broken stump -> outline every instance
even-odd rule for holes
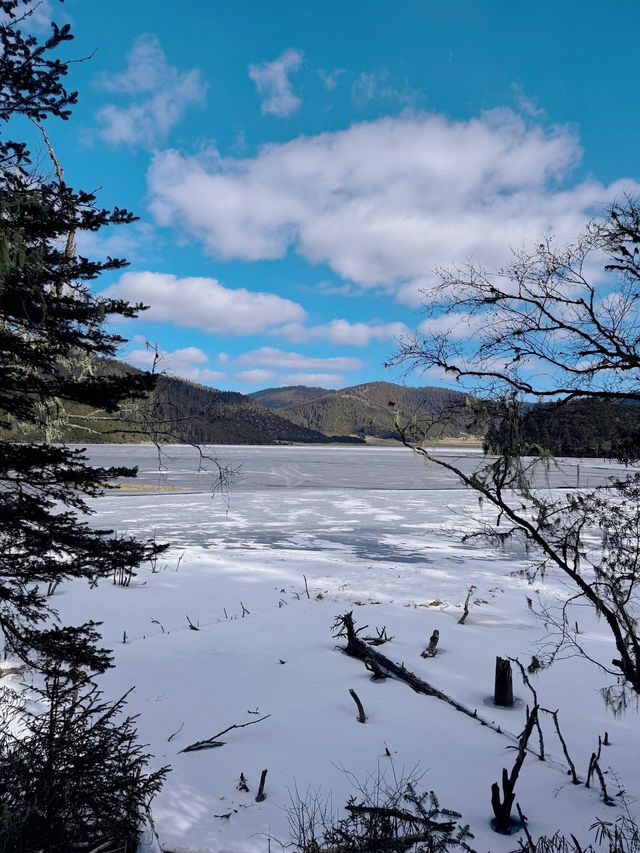
[[[495,705],[505,707],[512,707],[514,704],[511,663],[508,658],[502,658],[496,656],[495,676],[494,699]]]

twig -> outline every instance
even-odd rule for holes
[[[536,849],[536,845],[528,829],[527,823],[527,819],[523,813],[519,804],[520,803],[516,803],[517,812],[521,822],[522,828],[525,834],[527,841],[527,845],[526,847],[527,853],[535,853]]]
[[[367,636],[363,638],[365,642],[372,646],[377,646],[382,645],[388,642],[390,642],[395,638],[392,636],[388,636],[385,625],[381,629],[375,628],[377,636],[375,637],[371,636]]]
[[[531,683],[523,666],[520,662],[518,658],[509,658],[509,660],[516,664],[520,671],[524,683],[532,694],[534,702],[534,706],[539,707],[537,692]],[[535,725],[538,733],[539,747],[539,752],[538,756],[541,761],[545,761],[545,752],[543,735],[538,716],[536,715]],[[556,719],[556,731],[558,729]]]
[[[613,802],[610,797],[607,790],[603,774],[600,767],[598,760],[594,761],[594,768],[600,782],[601,787],[605,804],[609,804]]]
[[[469,605],[471,596],[475,592],[476,588],[473,584],[469,588],[464,604],[463,614],[458,621],[458,624],[464,624],[469,613]]]
[[[304,581],[306,594],[308,599],[310,599],[310,597],[307,580],[306,575],[303,574]]]
[[[604,778],[599,763],[602,746],[602,740],[600,736],[598,738],[598,751],[592,753],[589,765],[585,787],[589,788],[593,773],[595,772],[598,777],[601,787],[605,804],[608,804],[612,802],[607,790]]]
[[[597,753],[593,752],[590,759],[589,764],[587,775],[587,779],[585,783],[585,787],[589,788],[593,771],[600,758],[601,753],[602,743],[600,736],[598,736],[598,749]]]
[[[263,721],[271,716],[271,713],[256,720],[249,721],[243,724],[234,724],[222,731],[216,734],[210,738],[195,742],[189,745],[180,751],[182,753],[217,747],[223,746],[224,742],[215,740],[233,729],[240,729]]]
[[[178,730],[173,733],[168,737],[167,742],[169,742],[176,736],[181,732],[185,724],[184,720]]]
[[[573,784],[576,785],[580,784],[573,761],[571,760],[566,743],[561,733],[558,718],[558,710],[555,711],[551,711],[547,709],[540,709],[544,712],[552,716],[557,734],[563,749],[564,755],[569,766]]]
[[[358,711],[358,721],[361,723],[365,723],[367,718],[361,701],[356,693],[353,689],[349,689],[349,692],[353,699],[356,704]]]

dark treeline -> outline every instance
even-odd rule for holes
[[[560,404],[535,405],[523,410],[519,427],[524,452],[532,456],[544,452],[556,456],[599,457],[615,458],[623,460],[635,457],[640,446],[640,407],[623,401],[592,399],[576,400]],[[486,433],[485,444],[491,450],[501,445],[505,430],[509,428],[508,420],[504,419],[491,425]]]

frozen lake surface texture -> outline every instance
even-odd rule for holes
[[[129,704],[156,764],[171,764],[172,771],[153,808],[156,835],[147,832],[144,850],[244,853],[281,849],[289,840],[288,809],[296,798],[331,797],[337,813],[353,791],[352,779],[423,774],[419,787],[437,791],[442,805],[460,811],[474,834],[473,849],[503,853],[516,849],[518,841],[491,832],[490,786],[515,759],[509,747],[524,725],[524,705],[506,710],[488,706],[496,654],[529,662],[546,630],[526,601],[556,601],[567,594],[561,578],[549,576],[532,588],[516,573],[527,565],[528,555],[515,548],[499,551],[476,540],[463,545],[461,538],[488,510],[440,469],[427,465],[404,448],[385,447],[211,447],[222,465],[241,468],[227,497],[211,496],[211,475],[197,471],[197,454],[191,447],[166,447],[161,474],[153,447],[119,445],[90,447],[88,454],[97,465],[138,465],[140,478],[95,503],[94,524],[170,542],[172,547],[155,567],[144,567],[126,589],[104,581],[95,590],[78,583],[61,588],[55,600],[64,620],[101,619],[106,643],[115,650],[116,667],[103,677],[103,688],[111,697],[136,685]],[[606,730],[611,740],[600,759],[611,794],[624,788],[628,807],[637,814],[640,779],[637,709],[614,719],[598,692],[609,681],[594,665],[570,656],[535,678],[541,705],[560,712],[560,722],[580,778],[584,780],[591,753]],[[613,818],[623,805],[605,806],[598,786],[572,786],[551,720],[544,719],[547,760],[527,757],[516,792],[534,836],[560,829],[586,840],[595,817]],[[500,727],[501,735],[436,699],[420,695],[398,681],[373,682],[361,663],[340,653],[330,628],[336,616],[350,609],[367,634],[384,625],[392,639],[381,651]],[[539,474],[539,488],[562,490],[605,482],[619,467],[600,460],[568,460]],[[613,656],[606,630],[586,608],[579,613],[581,637],[590,654],[607,662]],[[182,754],[187,744],[267,715],[263,722],[226,733],[224,747]],[[469,469],[479,462],[478,452],[440,449]],[[440,653],[427,661],[419,655],[436,627],[440,632]],[[457,624],[470,584],[476,586],[466,624]],[[369,720],[358,723],[350,687],[361,697]],[[255,802],[260,773],[267,768],[266,800]],[[526,703],[531,697],[515,674],[515,693]],[[251,791],[237,790],[241,772]]]

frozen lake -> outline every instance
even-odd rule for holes
[[[241,469],[232,486],[234,492],[277,489],[431,490],[462,488],[455,477],[437,466],[426,463],[404,447],[373,447],[334,445],[304,446],[222,446],[202,447],[203,453],[217,459],[224,466]],[[172,445],[163,447],[160,465],[157,450],[149,445],[95,445],[88,448],[88,455],[95,464],[137,466],[139,470],[137,481],[140,485],[170,487],[193,492],[208,492],[211,487],[211,475],[198,471],[200,459],[198,452],[190,446]],[[539,462],[536,486],[556,488],[574,488],[578,480],[581,487],[595,486],[625,468],[619,464],[601,459],[558,459],[548,464]],[[437,450],[437,456],[448,462],[458,465],[466,472],[471,472],[483,458],[480,450],[442,449]],[[206,458],[203,464],[212,472],[215,468]]]
[[[444,535],[447,549],[462,556],[468,553],[470,547],[460,542],[460,535],[471,527],[478,507],[477,495],[463,488],[452,474],[401,447],[289,446],[214,446],[202,450],[229,468],[239,469],[226,496],[210,496],[213,474],[198,470],[200,458],[195,449],[181,444],[163,448],[160,471],[157,449],[140,445],[102,445],[89,448],[90,459],[98,465],[138,465],[139,477],[99,502],[100,513],[95,522],[146,537],[152,535],[179,548],[274,550],[291,555],[300,551],[354,556],[358,561],[427,565],[440,558],[425,547],[425,536],[438,530]],[[600,459],[584,460],[568,459],[539,464],[535,483],[542,488],[574,488],[578,477],[582,487],[597,485],[623,469],[619,465]],[[441,449],[438,456],[470,472],[483,461],[480,450]],[[513,545],[508,553],[512,560],[524,557]],[[209,471],[216,471],[215,466],[205,459]]]

